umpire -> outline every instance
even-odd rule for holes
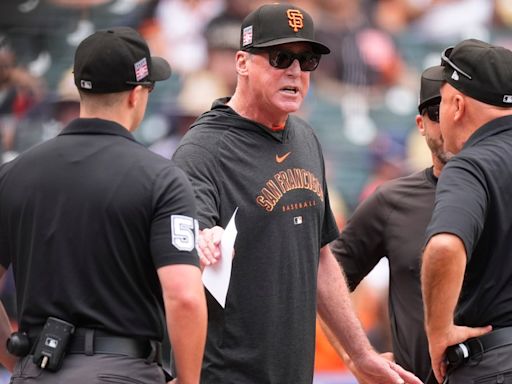
[[[440,112],[440,125],[446,150],[456,154],[445,166],[438,182],[433,216],[426,232],[428,241],[423,255],[422,284],[426,318],[425,322],[433,370],[439,383],[447,377],[450,384],[482,383],[509,383],[512,378],[512,192],[512,50],[470,38],[446,50],[441,54],[443,64]],[[450,364],[445,366],[445,356]]]
[[[74,64],[74,75],[81,99],[80,118],[73,121],[55,138],[31,149],[0,168],[0,276],[12,264],[16,282],[19,330],[8,341],[8,351],[21,357],[12,374],[12,383],[165,383],[159,351],[167,326],[176,361],[180,384],[198,383],[206,333],[206,306],[195,245],[196,213],[191,186],[182,172],[170,161],[151,152],[138,143],[131,134],[141,123],[154,82],[170,78],[170,66],[164,59],[150,56],[147,44],[135,30],[125,26],[97,32],[85,39],[77,48]],[[0,317],[0,345],[5,345],[8,326]],[[11,369],[6,350],[0,351],[1,362]]]

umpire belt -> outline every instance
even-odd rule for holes
[[[90,356],[96,354],[106,354],[123,355],[128,357],[145,359],[147,363],[155,362],[162,366],[162,360],[161,343],[153,340],[131,338],[113,335],[103,331],[85,328],[77,328],[75,331],[67,349],[67,354],[82,354]]]
[[[463,343],[467,348],[469,353],[469,357],[470,357],[484,353],[500,347],[512,344],[512,327],[507,327],[503,328],[500,328],[476,338],[472,338],[467,340]]]

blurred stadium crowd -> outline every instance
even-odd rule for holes
[[[317,71],[312,74],[312,86],[301,113],[315,128],[324,148],[332,202],[340,228],[358,203],[382,182],[428,165],[428,150],[415,130],[414,117],[416,113],[420,72],[428,66],[438,64],[441,50],[465,38],[473,37],[512,48],[512,2],[508,0],[293,0],[292,3],[308,10],[314,18],[318,32],[317,37],[331,48],[332,54],[324,57]],[[230,95],[235,86],[234,53],[239,45],[239,27],[244,16],[265,1],[257,0],[0,0],[0,163],[8,161],[26,149],[56,135],[69,121],[78,115],[78,94],[73,83],[71,70],[74,52],[79,42],[95,30],[112,26],[127,25],[138,29],[148,41],[153,54],[166,57],[173,67],[171,80],[157,86],[151,97],[145,119],[135,137],[154,151],[168,158],[192,121],[209,107],[215,98]],[[386,328],[385,280],[376,275],[354,295],[354,302],[377,349],[389,350]],[[350,377],[339,376],[344,366],[319,333],[316,365],[319,383],[350,383]],[[15,313],[13,281],[9,278],[2,283],[2,299],[13,317]]]

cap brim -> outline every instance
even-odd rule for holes
[[[172,72],[169,64],[164,58],[152,56],[151,59],[151,81],[160,81],[168,79],[171,75]]]
[[[427,80],[442,81],[444,80],[443,75],[444,67],[442,66],[434,66],[425,70],[422,76]]]
[[[310,43],[313,47],[314,53],[324,54],[328,54],[331,52],[329,48],[320,42],[308,39],[293,37],[287,37],[289,38],[284,38],[272,40],[267,42],[256,44],[250,47],[245,48],[262,48],[274,46],[284,44],[296,42],[303,42]]]
[[[420,114],[424,108],[429,105],[434,104],[439,104],[441,100],[441,96],[434,96],[424,100],[421,104],[418,105],[418,110]]]

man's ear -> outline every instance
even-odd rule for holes
[[[129,92],[127,101],[130,108],[132,108],[136,107],[139,101],[141,94],[142,87],[143,86],[137,85]]]
[[[236,62],[236,70],[239,75],[243,76],[247,75],[249,62],[250,62],[250,53],[243,51],[238,51],[235,58]]]
[[[425,132],[424,119],[419,113],[417,116],[416,114],[416,125],[419,132],[421,136],[425,136]]]
[[[464,96],[460,94],[456,94],[453,98],[454,105],[455,109],[454,120],[456,121],[460,121],[463,117],[465,112],[466,102],[465,98]]]

